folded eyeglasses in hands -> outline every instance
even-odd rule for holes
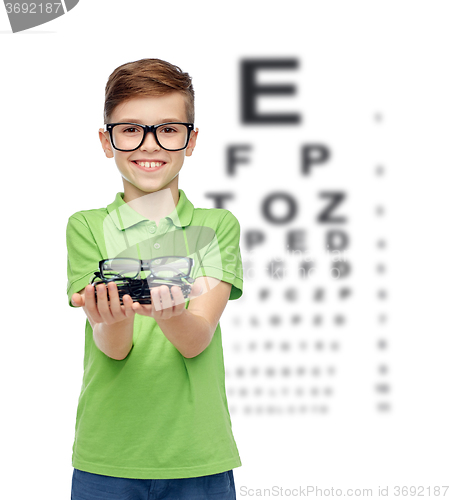
[[[189,276],[195,261],[191,257],[171,256],[166,256],[145,260],[129,258],[121,258],[105,259],[99,262],[99,271],[95,272],[91,282],[95,289],[100,284],[116,283],[121,304],[123,305],[123,295],[130,295],[133,301],[143,304],[151,304],[151,297],[150,292],[151,288],[167,285],[170,291],[173,286],[179,286],[185,299],[189,296],[194,279]]]

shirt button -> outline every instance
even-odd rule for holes
[[[154,226],[153,226],[149,227],[150,234],[151,233],[155,233],[156,229]]]
[[[159,243],[155,243],[154,246],[154,248],[159,249],[160,248],[160,244]]]

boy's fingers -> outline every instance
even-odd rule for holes
[[[163,286],[157,286],[159,287],[152,288],[151,291],[151,300],[153,308],[155,311],[159,312],[162,310],[161,299],[161,293],[160,293]]]
[[[175,305],[177,311],[183,308],[184,310],[185,299],[180,287],[178,286],[173,286],[171,289],[171,293],[173,297],[173,301]]]
[[[107,287],[103,284],[97,285],[97,308],[103,322],[107,324],[111,324],[113,318],[108,302]]]
[[[134,312],[134,313],[146,316],[152,316],[152,305],[146,305],[148,304],[143,305],[138,302],[133,302],[132,304],[132,308]]]
[[[123,310],[127,317],[131,316],[135,314],[135,312],[133,308],[133,301],[129,295],[124,295],[122,299],[123,303]]]
[[[95,296],[95,290],[93,285],[88,285],[85,290],[84,299],[84,306],[92,320],[98,323],[102,322],[101,316],[98,311]]]
[[[173,306],[174,306],[172,297],[168,285],[164,285],[159,287],[159,294],[161,298],[161,309],[157,308],[158,311],[161,311],[162,319],[169,319],[173,314]]]
[[[201,283],[198,281],[196,281],[191,288],[190,296],[197,296],[201,295],[203,291],[203,287]]]
[[[133,302],[132,307],[133,310],[136,311],[140,311],[142,309],[142,305],[138,302]]]
[[[84,295],[77,293],[73,294],[71,300],[72,304],[76,307],[84,307],[88,317],[97,323],[102,323],[111,324],[118,320],[123,320],[124,316],[129,317],[134,315],[133,305],[133,301],[129,295],[124,295],[123,300],[123,305],[120,304],[120,299],[116,283],[109,283],[108,288],[103,284],[97,286],[87,285],[85,291]],[[108,294],[110,299],[108,304]],[[97,301],[96,296],[95,292],[97,292]]]
[[[151,305],[143,305],[138,302],[133,302],[132,307],[133,311],[138,314],[154,317],[166,319],[179,314],[185,309],[185,299],[180,286],[175,285],[170,288],[166,285],[162,285],[151,289]],[[200,294],[202,290],[202,286],[197,283],[196,293]]]
[[[77,307],[81,307],[82,306],[84,301],[82,299],[84,298],[78,293],[74,293],[71,298],[71,302],[73,306]]]
[[[186,300],[180,287],[176,286],[177,287],[172,287],[171,291],[174,298],[175,307],[174,310],[174,315],[177,316],[182,313],[185,309]]]
[[[121,308],[119,295],[116,283],[108,283],[107,287],[110,300],[110,310],[114,318],[118,318],[123,317],[123,312]]]

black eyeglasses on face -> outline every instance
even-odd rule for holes
[[[116,150],[128,152],[136,150],[143,144],[148,133],[152,133],[158,145],[162,148],[168,151],[179,151],[185,149],[189,142],[190,135],[194,128],[194,123],[171,122],[153,125],[147,125],[125,122],[113,123],[105,124],[106,130],[110,133],[110,137],[112,145]]]

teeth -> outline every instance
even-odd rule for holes
[[[163,165],[163,162],[136,162],[141,166],[147,168],[152,168],[159,167]]]

